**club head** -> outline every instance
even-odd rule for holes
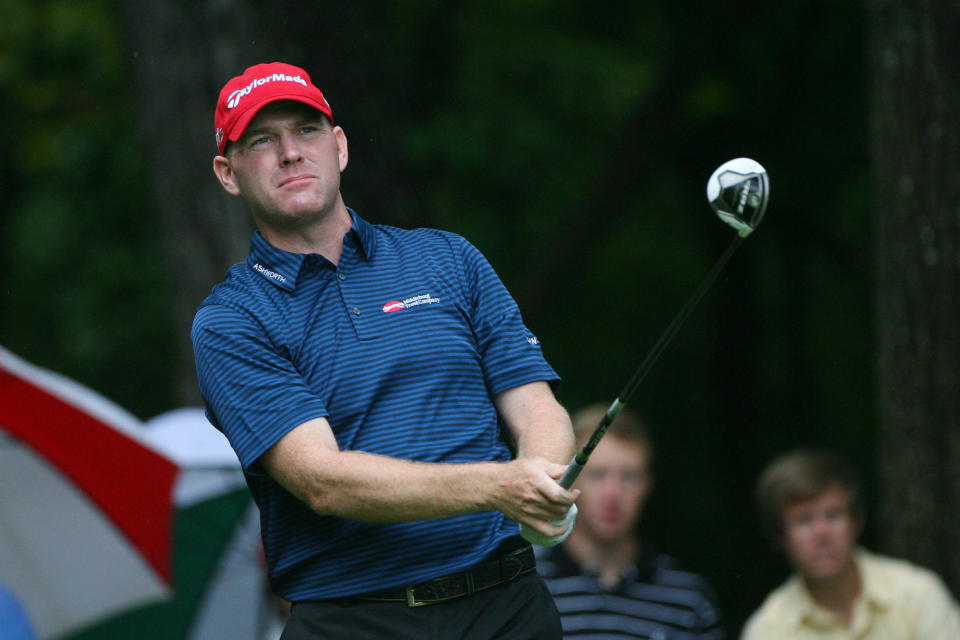
[[[719,217],[738,232],[741,237],[745,237],[754,231],[763,218],[769,198],[770,188],[769,180],[766,170],[757,162],[748,158],[736,158],[725,163],[714,171],[707,183],[707,198],[711,206]]]

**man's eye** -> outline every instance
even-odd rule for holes
[[[251,139],[249,146],[252,148],[261,147],[269,144],[270,140],[270,136],[259,136]]]
[[[825,516],[827,520],[832,521],[837,521],[846,516],[846,511],[842,509],[834,509],[826,512]]]

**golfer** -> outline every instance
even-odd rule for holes
[[[226,434],[237,454],[261,514],[263,541],[273,590],[293,604],[283,640],[323,638],[560,638],[559,618],[549,593],[536,573],[531,548],[518,534],[518,523],[556,543],[573,528],[568,515],[578,494],[556,484],[573,452],[572,424],[550,389],[558,377],[544,359],[538,339],[524,326],[518,307],[483,256],[461,236],[432,229],[405,230],[370,223],[343,203],[339,179],[348,162],[347,137],[334,122],[332,109],[305,70],[282,62],[252,66],[223,86],[214,115],[218,153],[212,166],[225,191],[243,198],[257,224],[247,261],[234,265],[197,310],[192,333],[200,386],[211,422]]]

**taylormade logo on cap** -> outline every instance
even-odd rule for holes
[[[214,126],[218,151],[223,154],[229,141],[238,141],[251,121],[262,107],[274,101],[283,100],[298,101],[318,110],[333,124],[332,109],[320,90],[312,84],[311,76],[302,68],[281,62],[256,64],[247,68],[242,75],[231,78],[220,91],[214,115]]]
[[[267,83],[280,81],[285,82],[295,82],[305,87],[309,85],[300,75],[294,76],[276,73],[270,75],[254,79],[246,86],[230,94],[226,102],[226,108],[231,109],[237,107],[242,97],[250,94],[253,89]]]

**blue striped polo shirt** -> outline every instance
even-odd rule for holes
[[[537,338],[524,326],[518,307],[482,254],[459,235],[432,229],[407,230],[368,223],[351,211],[353,226],[345,236],[338,266],[319,255],[289,253],[271,246],[255,232],[247,262],[234,265],[199,308],[191,330],[200,385],[211,421],[226,434],[242,463],[250,489],[261,510],[262,533],[272,584],[278,594],[292,601],[340,597],[416,583],[460,570],[481,560],[505,538],[517,534],[517,525],[496,511],[418,522],[383,525],[318,515],[274,482],[256,463],[259,457],[289,431],[311,418],[327,417],[341,450],[358,450],[417,461],[459,463],[509,460],[512,455],[500,435],[498,417],[492,398],[505,390],[534,381],[556,381],[557,375],[544,359]]]

